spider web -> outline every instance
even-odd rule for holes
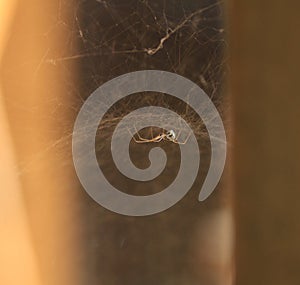
[[[226,110],[226,100],[223,93],[223,79],[226,72],[226,58],[224,54],[226,46],[224,26],[223,3],[211,0],[185,0],[151,1],[141,0],[119,1],[89,0],[84,1],[60,0],[50,2],[46,23],[42,28],[36,27],[34,32],[28,36],[28,42],[46,42],[36,55],[32,55],[30,44],[24,43],[24,49],[28,52],[18,56],[18,47],[11,46],[7,53],[17,57],[17,65],[8,60],[4,62],[2,76],[6,93],[12,95],[5,98],[11,120],[12,129],[18,152],[18,168],[21,178],[25,179],[34,169],[38,161],[48,160],[57,164],[52,174],[64,172],[73,167],[72,156],[72,135],[75,119],[83,103],[94,90],[107,81],[120,75],[138,70],[151,69],[170,71],[186,77],[200,86],[213,101],[222,115]],[[180,258],[170,258],[170,234],[176,236],[177,232],[188,232],[186,222],[192,227],[198,223],[198,214],[204,212],[203,207],[195,216],[196,192],[169,216],[162,214],[159,226],[155,224],[157,220],[148,220],[148,227],[141,222],[128,219],[124,222],[133,231],[128,232],[121,226],[117,229],[120,233],[120,238],[114,233],[109,234],[113,242],[106,244],[111,252],[115,251],[114,245],[118,243],[121,248],[126,247],[129,237],[138,242],[131,232],[145,233],[154,239],[153,228],[164,231],[166,223],[174,225],[175,230],[169,234],[160,235],[161,251],[160,258],[161,266],[167,268],[170,261],[175,269],[172,276],[168,276],[156,266],[156,255],[144,251],[143,245],[139,247],[144,254],[148,254],[152,269],[157,275],[162,284],[198,284],[193,270],[184,270],[185,263],[179,259],[188,260],[185,252],[188,246],[182,243],[191,239],[182,233],[182,241],[177,240],[173,241],[179,248]],[[203,161],[209,161],[209,139],[204,125],[195,112],[184,103],[162,94],[144,92],[132,95],[116,104],[108,111],[99,128],[102,132],[96,139],[97,156],[105,157],[104,163],[98,162],[106,175],[119,186],[130,182],[123,179],[116,180],[109,158],[109,144],[112,133],[118,122],[130,111],[143,106],[155,105],[172,109],[177,112],[190,124],[199,140],[199,144],[204,156]],[[94,284],[95,280],[104,280],[104,284],[113,284],[110,279],[119,266],[123,268],[126,260],[115,261],[104,264],[99,278],[96,265],[101,264],[103,259],[109,258],[104,248],[100,246],[97,237],[105,229],[110,233],[110,219],[99,221],[95,218],[108,215],[105,211],[83,196],[83,189],[81,197],[86,220],[91,220],[85,224],[86,238],[83,242],[88,249],[98,252],[92,254],[86,253],[85,261],[92,267],[83,278],[86,284]],[[42,95],[29,102],[13,95],[15,79],[19,73],[29,73],[28,78],[32,85],[29,90],[34,90],[38,82],[42,81],[44,86],[37,90]],[[159,191],[171,182],[178,169],[176,162],[178,146],[162,145],[168,155],[168,170],[163,174],[167,177],[153,187],[144,185],[144,194]],[[155,285],[156,279],[144,268],[145,274],[140,274],[137,284],[148,282]],[[146,168],[145,156],[138,151],[133,157],[137,166]],[[140,191],[130,184],[129,189],[123,191],[136,194]],[[129,276],[124,276],[123,284],[133,284]],[[59,85],[63,91],[56,95],[54,85]],[[204,273],[200,280],[210,282],[212,276],[206,277]],[[15,39],[26,32],[20,27]],[[75,177],[74,184],[69,187],[81,188]],[[143,137],[149,137],[150,130],[143,130]],[[207,203],[215,207],[219,200]],[[45,7],[38,12],[45,15]],[[147,153],[151,146],[143,146]],[[30,14],[24,5],[24,14]],[[136,265],[132,259],[128,266]],[[45,74],[51,74],[50,78],[45,79]],[[206,176],[203,168],[201,176]],[[70,176],[77,177],[73,172]],[[197,184],[201,184],[201,177]],[[162,132],[154,129],[156,133]]]
[[[224,109],[224,100],[222,96],[222,82],[225,70],[225,64],[224,49],[226,45],[224,31],[222,3],[214,1],[107,1],[98,0],[92,1],[79,1],[75,2],[61,0],[57,3],[56,12],[52,17],[52,22],[47,30],[38,35],[43,39],[51,41],[60,33],[64,34],[63,43],[56,46],[52,45],[43,50],[39,61],[33,64],[35,68],[33,75],[34,79],[38,81],[44,70],[51,69],[62,77],[56,78],[66,91],[64,98],[59,97],[52,93],[50,98],[45,98],[50,108],[48,113],[44,114],[45,118],[41,118],[41,114],[35,114],[37,120],[50,120],[60,124],[63,129],[58,138],[49,144],[39,153],[25,162],[20,171],[24,171],[34,159],[41,159],[51,149],[64,152],[64,147],[70,147],[74,120],[82,104],[89,95],[102,84],[115,77],[133,71],[147,69],[153,69],[170,71],[189,78],[201,87],[212,99],[218,107],[223,99],[221,114]],[[108,127],[124,115],[129,106],[149,105],[153,104],[168,107],[174,105],[167,96],[161,97],[146,96],[142,96],[129,100],[122,105],[112,109],[105,119],[106,124],[102,124],[103,127]],[[178,108],[187,121],[193,124],[194,132],[203,137],[207,136],[205,129],[200,120],[188,111],[188,106],[185,107],[176,102]],[[74,82],[73,69],[77,70],[77,77]],[[33,110],[40,106],[30,106]]]

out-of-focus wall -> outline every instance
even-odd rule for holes
[[[0,227],[1,231],[0,238],[0,284],[8,284],[12,285],[21,284],[30,284],[35,285],[40,284],[36,255],[34,249],[22,193],[22,187],[16,173],[15,165],[16,161],[10,129],[4,104],[0,80],[0,174]],[[6,1],[2,0],[0,3],[0,63],[11,29],[11,25],[12,19],[15,13],[16,1]]]
[[[29,225],[23,199],[21,192],[22,188],[18,179],[15,168],[15,155],[5,108],[2,95],[2,91],[0,88],[0,156],[1,160],[0,169],[1,176],[0,183],[0,210],[1,208],[0,223],[1,232],[0,241],[0,284],[39,284],[39,274],[37,265],[37,261],[32,242],[32,237],[30,232]],[[1,21],[0,28],[0,61],[3,54],[3,51],[11,30],[11,23],[15,11],[16,5],[15,1],[0,1],[0,17]]]
[[[249,1],[231,0],[230,5],[229,26],[230,34],[231,72],[230,76],[232,96],[234,133],[232,156],[234,169],[232,179],[235,189],[236,253],[236,285],[260,284],[271,285],[300,284],[300,246],[299,242],[300,234],[299,212],[300,190],[300,137],[299,116],[300,98],[299,94],[300,54],[300,39],[298,29],[300,25],[300,1],[267,1],[253,0]]]
[[[62,191],[62,187],[68,187],[69,181],[68,171],[54,173],[58,160],[53,152],[46,149],[55,139],[55,130],[60,129],[60,123],[53,121],[51,99],[47,100],[50,92],[54,92],[64,103],[65,93],[62,89],[58,79],[65,71],[59,74],[50,67],[46,67],[44,59],[48,51],[63,45],[64,34],[60,28],[54,35],[44,35],[54,26],[59,10],[60,1],[31,0],[27,1],[10,1],[0,1],[0,46],[1,68],[0,127],[0,278],[0,284],[7,285],[23,284],[27,285],[46,284],[75,284],[77,279],[76,270],[72,264],[75,253],[76,237],[69,222],[73,219],[71,205],[65,205],[63,201],[69,201],[67,191]],[[76,74],[76,69],[72,69],[72,76]],[[30,162],[30,164],[22,165],[22,161]],[[40,154],[46,150],[46,155]]]

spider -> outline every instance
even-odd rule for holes
[[[180,132],[177,137],[176,134],[174,130],[170,130],[165,133],[164,132],[160,134],[153,138],[149,139],[148,139],[141,137],[138,131],[136,131],[137,134],[139,139],[136,139],[134,135],[132,135],[133,138],[136,143],[152,143],[150,142],[158,143],[162,141],[169,141],[178,144],[186,144],[190,136],[190,133],[185,140],[186,141],[180,142],[179,143],[178,138],[180,134]]]

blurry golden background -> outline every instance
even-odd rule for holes
[[[188,198],[170,214],[141,221],[128,218],[123,220],[101,209],[78,188],[76,177],[71,165],[66,163],[70,146],[70,127],[76,115],[78,105],[85,97],[73,86],[84,85],[86,96],[103,80],[93,65],[94,58],[88,58],[84,63],[62,58],[61,54],[81,56],[76,50],[87,50],[84,33],[89,29],[80,27],[77,13],[78,1],[7,1],[1,0],[0,5],[0,62],[1,66],[0,87],[0,230],[0,284],[154,284],[271,284],[299,284],[300,247],[299,242],[300,233],[298,203],[300,197],[299,190],[300,135],[298,122],[300,102],[297,81],[300,63],[300,40],[296,32],[300,21],[298,14],[300,4],[294,3],[231,0],[225,3],[225,16],[228,34],[225,45],[229,44],[229,72],[227,76],[230,112],[228,135],[230,142],[227,176],[216,195],[205,204],[200,204],[203,210],[195,211],[194,197]],[[224,92],[210,82],[220,74],[217,66],[224,65],[223,58],[205,64],[217,72],[197,79],[211,93]],[[195,60],[190,50],[185,62],[183,56],[178,56],[178,71],[193,76],[194,69],[187,70]],[[100,10],[104,19],[108,8],[114,11],[117,6],[106,1],[92,1]],[[107,57],[102,72],[110,65],[119,70],[118,59]],[[173,69],[172,47],[167,46],[168,56],[155,60],[154,67],[167,57]],[[234,246],[232,249],[232,210],[234,214]],[[152,59],[144,62],[137,56],[137,62],[147,68]],[[75,30],[80,34],[77,39],[70,41],[69,37]],[[93,76],[86,76],[87,66],[94,68]],[[111,49],[119,48],[117,39]],[[163,10],[165,1],[157,1]],[[198,1],[206,6],[210,1]],[[90,27],[96,35],[98,28]],[[64,65],[57,65],[63,59]],[[204,53],[202,63],[208,53]],[[145,223],[156,227],[146,227]]]

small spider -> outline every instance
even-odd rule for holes
[[[137,134],[139,139],[136,139],[134,135],[132,135],[133,138],[136,143],[150,143],[152,142],[157,143],[163,141],[169,141],[178,144],[186,144],[187,140],[188,141],[190,134],[183,142],[179,142],[178,140],[179,134],[176,138],[176,134],[174,130],[170,130],[165,133],[162,133],[153,138],[149,139],[143,138],[141,137],[138,131],[136,131]]]

